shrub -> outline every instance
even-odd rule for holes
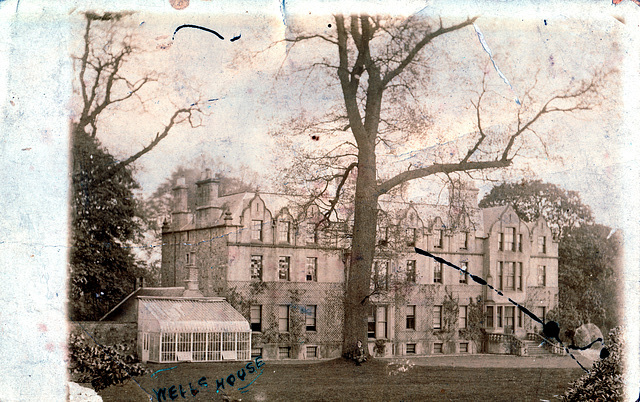
[[[609,334],[609,341],[606,346],[610,355],[597,361],[589,372],[571,384],[568,389],[562,397],[562,401],[616,401],[623,400],[623,394],[622,357],[624,345],[623,338],[623,331],[622,327],[615,327]]]
[[[132,376],[144,375],[147,371],[138,363],[134,363],[135,358],[132,354],[122,356],[118,351],[123,352],[127,349],[121,345],[117,347],[104,346],[95,344],[92,340],[90,345],[85,337],[71,334],[69,338],[69,364],[68,368],[70,373],[71,379],[80,383],[91,383],[92,387],[97,391],[108,387],[112,385],[121,383]]]

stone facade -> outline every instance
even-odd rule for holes
[[[487,334],[503,334],[489,339],[521,339],[538,328],[506,299],[511,298],[542,317],[557,304],[557,244],[543,219],[531,225],[521,221],[511,207],[477,208],[478,191],[470,186],[458,193],[447,207],[421,204],[381,201],[376,258],[373,271],[368,347],[372,355],[416,355],[447,353],[475,353],[483,350],[502,353],[512,353],[508,346],[487,344]],[[315,205],[302,209],[292,196],[263,193],[218,194],[218,181],[207,172],[197,186],[196,211],[187,211],[186,188],[182,180],[174,189],[174,210],[171,221],[163,227],[162,286],[180,286],[187,279],[188,265],[197,266],[199,287],[204,296],[224,296],[253,324],[252,349],[266,359],[291,358],[332,358],[341,354],[344,289],[348,270],[348,239],[338,230],[316,230],[320,212]],[[503,298],[452,268],[415,253],[414,247],[422,248],[485,279],[505,294]]]

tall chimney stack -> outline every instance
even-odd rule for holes
[[[177,181],[176,185],[173,189],[173,197],[172,220],[172,228],[177,229],[186,225],[189,220],[189,215],[187,199],[187,188],[185,178],[181,176]]]
[[[205,227],[212,224],[221,217],[222,209],[218,206],[219,188],[219,179],[213,177],[211,169],[207,169],[203,172],[202,179],[196,183],[196,227]]]

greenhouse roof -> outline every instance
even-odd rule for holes
[[[180,333],[193,332],[250,332],[250,326],[247,320],[225,300],[221,298],[190,299],[159,297],[147,297],[141,296],[139,300],[139,327],[141,331],[146,332]]]

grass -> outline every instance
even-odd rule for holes
[[[469,368],[414,366],[409,367],[376,360],[356,366],[351,362],[341,359],[311,364],[265,362],[262,374],[256,378],[257,373],[248,374],[244,381],[237,381],[232,388],[226,382],[224,392],[216,393],[215,379],[227,376],[244,367],[242,362],[231,363],[179,364],[176,368],[151,375],[158,370],[174,367],[174,365],[149,364],[150,373],[135,380],[157,400],[153,389],[181,385],[186,392],[184,399],[178,392],[176,400],[203,401],[241,400],[246,401],[449,401],[530,401],[553,400],[555,395],[563,394],[567,384],[582,375],[580,368]],[[122,385],[111,387],[99,392],[104,401],[149,401],[149,396],[135,382],[129,381]],[[205,376],[209,387],[196,387],[198,380]],[[189,391],[189,383],[200,391],[193,397]],[[254,382],[241,393],[238,388],[248,385],[255,378]],[[172,401],[167,392],[167,400]]]

